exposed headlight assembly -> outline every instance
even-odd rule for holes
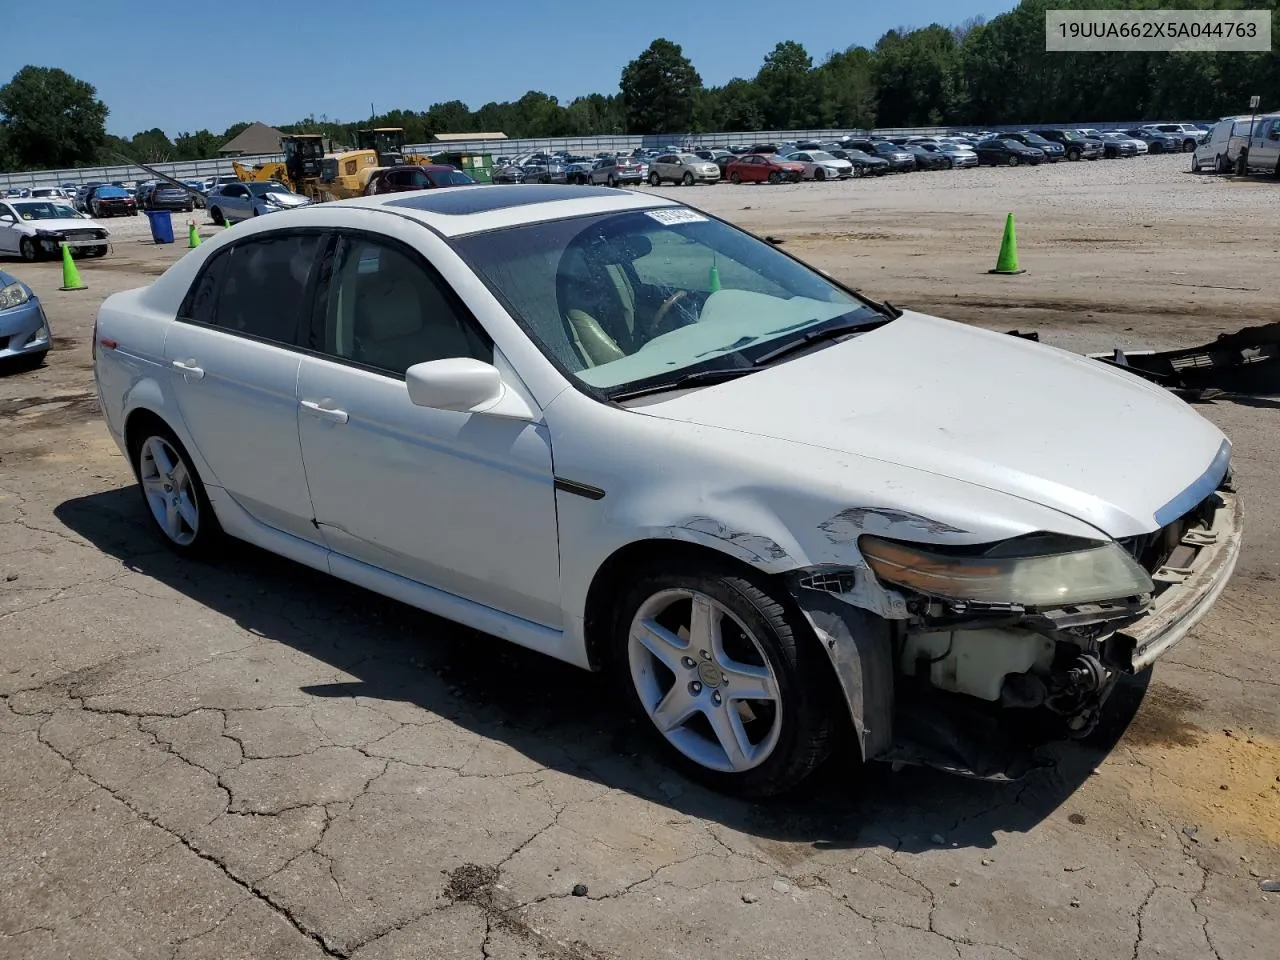
[[[0,310],[8,309],[22,305],[30,299],[30,291],[23,285],[16,282],[0,288]]]
[[[991,545],[952,547],[902,542],[864,535],[858,544],[869,566],[880,580],[934,597],[954,600],[1041,608],[1081,604],[1149,594],[1155,589],[1146,571],[1118,544],[1049,534],[1034,534]]]

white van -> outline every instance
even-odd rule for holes
[[[1280,113],[1271,113],[1258,117],[1248,137],[1247,145],[1242,152],[1242,159],[1237,161],[1237,171],[1243,173],[1259,172],[1273,174],[1280,177]]]
[[[1198,143],[1192,156],[1191,169],[1193,173],[1208,171],[1219,173],[1229,173],[1235,169],[1241,150],[1248,144],[1252,117],[1248,115],[1221,118]]]

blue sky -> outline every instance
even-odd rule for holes
[[[781,39],[801,42],[817,62],[833,49],[872,44],[889,28],[958,23],[976,14],[990,18],[1014,6],[1014,0],[912,0],[819,4],[822,12],[806,13],[804,4],[774,0],[736,0],[730,3],[575,2],[559,3],[477,0],[461,3],[313,0],[281,5],[192,5],[150,0],[61,0],[52,29],[49,8],[10,0],[0,17],[8,42],[0,50],[0,84],[24,64],[59,67],[93,84],[110,110],[108,131],[125,137],[157,125],[171,135],[204,127],[219,133],[237,120],[291,123],[311,113],[349,122],[367,117],[371,100],[378,111],[395,108],[424,109],[434,102],[460,99],[474,108],[490,100],[512,100],[535,88],[567,102],[579,94],[616,92],[621,69],[659,35],[679,43],[709,86],[756,73],[765,54]]]

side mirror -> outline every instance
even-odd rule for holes
[[[411,403],[422,407],[460,412],[481,413],[514,419],[533,420],[537,416],[523,398],[504,384],[500,373],[494,365],[472,358],[451,358],[414,364],[404,374]]]

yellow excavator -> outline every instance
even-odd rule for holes
[[[362,128],[356,131],[357,147],[362,150],[374,150],[377,155],[379,166],[385,167],[403,164],[423,165],[435,162],[430,155],[405,154],[406,137],[405,130],[399,127]]]
[[[319,202],[362,195],[372,173],[379,165],[378,153],[372,149],[358,149],[325,156],[323,136],[316,134],[292,134],[281,137],[281,146],[286,159],[255,165],[250,168],[233,159],[233,169],[240,180],[249,182],[274,180],[285,184],[294,192]]]

